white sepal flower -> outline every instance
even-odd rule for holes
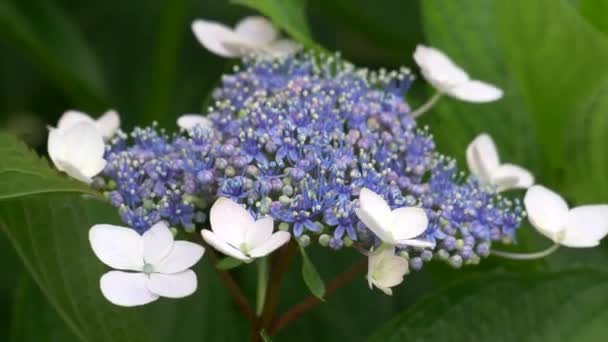
[[[92,182],[92,178],[104,169],[106,162],[103,158],[105,147],[103,139],[100,133],[93,124],[84,121],[75,124],[66,129],[57,129],[51,128],[48,137],[47,147],[49,156],[57,169],[80,181],[90,184]]]
[[[129,228],[104,224],[95,225],[90,229],[89,239],[95,255],[105,264],[115,269],[103,275],[100,280],[100,285],[102,293],[107,300],[119,306],[139,306],[155,301],[160,297],[175,298],[180,298],[188,296],[195,292],[197,285],[197,276],[190,268],[196,264],[204,254],[204,248],[197,244],[186,241],[175,241],[172,233],[165,222],[160,221],[153,226],[142,235]]]
[[[431,242],[417,239],[414,239],[424,233],[428,225],[428,219],[426,213],[423,209],[416,207],[404,207],[391,210],[388,204],[381,196],[366,188],[362,188],[359,195],[360,207],[354,210],[357,216],[373,233],[385,243],[392,245],[408,245],[416,247],[431,247],[435,246]]]
[[[525,206],[530,223],[542,234],[548,237],[556,243],[567,247],[580,248],[594,247],[599,245],[601,239],[608,235],[608,205],[589,205],[581,206],[570,209],[564,199],[556,193],[540,185],[536,185],[527,190],[524,200]]]
[[[409,267],[408,262],[405,258],[395,255],[395,246],[381,245],[379,248],[371,253],[368,258],[368,271],[367,278],[370,289],[376,287],[388,295],[392,295],[392,287],[396,286],[402,282],[405,274],[407,274]]]
[[[97,119],[94,119],[87,114],[79,111],[71,110],[63,113],[58,122],[57,129],[62,130],[68,129],[79,123],[86,122],[94,125],[105,139],[107,139],[113,136],[116,130],[118,130],[120,126],[120,117],[117,111],[113,110],[109,110]]]
[[[205,241],[217,250],[226,255],[246,262],[250,262],[255,258],[263,257],[271,253],[289,241],[291,236],[288,232],[283,231],[273,232],[274,224],[272,217],[264,217],[256,221],[247,210],[237,203],[227,198],[219,198],[213,205],[210,211],[210,218],[211,230],[202,229],[201,233]]]
[[[494,101],[500,99],[503,95],[502,90],[493,85],[480,81],[471,79],[467,73],[442,52],[434,48],[422,45],[418,45],[414,53],[414,59],[420,68],[424,78],[439,92],[463,101],[480,103]]]
[[[218,55],[225,57],[240,57],[247,54],[256,53],[273,57],[278,57],[293,53],[297,51],[301,48],[298,44],[288,39],[278,39],[279,33],[272,24],[272,23],[265,18],[257,16],[251,16],[243,19],[233,29],[217,22],[202,20],[195,20],[192,24],[192,29],[198,41],[208,50]]]
[[[184,114],[178,118],[177,123],[178,127],[182,129],[187,130],[191,129],[197,126],[200,126],[204,128],[213,128],[213,122],[204,116],[197,114]]]
[[[469,169],[473,175],[483,182],[495,185],[499,192],[511,189],[520,188],[524,189],[528,188],[534,184],[534,177],[529,171],[519,166],[511,164],[501,164],[495,143],[490,136],[484,133],[476,137],[468,146],[466,152],[466,156]]]

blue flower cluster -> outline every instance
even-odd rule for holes
[[[430,223],[424,238],[436,243],[433,251],[406,247],[400,253],[409,258],[412,269],[420,269],[424,263],[435,257],[446,260],[456,268],[465,263],[475,263],[488,254],[492,241],[512,240],[523,214],[519,202],[499,197],[493,189],[482,186],[473,178],[466,178],[458,172],[454,161],[437,153],[432,137],[426,129],[420,129],[408,114],[410,110],[403,97],[413,78],[407,69],[375,72],[357,68],[335,56],[320,57],[302,54],[278,60],[248,58],[233,74],[223,76],[222,83],[213,93],[215,102],[206,115],[213,124],[212,128],[200,126],[186,132],[170,135],[154,127],[135,129],[130,135],[120,134],[111,141],[106,157],[108,165],[102,174],[111,203],[118,207],[124,221],[141,233],[161,218],[190,231],[205,221],[209,206],[219,196],[227,197],[244,204],[255,217],[270,215],[279,223],[279,229],[288,229],[304,245],[315,239],[322,245],[336,249],[352,246],[368,249],[378,243],[377,238],[359,221],[354,212],[358,205],[358,193],[363,186],[383,196],[393,208],[418,205],[426,210]]]

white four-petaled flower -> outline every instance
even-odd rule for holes
[[[534,177],[529,171],[519,166],[511,164],[501,164],[496,146],[491,137],[484,133],[476,137],[469,145],[466,152],[467,163],[471,173],[483,182],[495,185],[498,192],[516,188],[528,188],[534,184]]]
[[[273,232],[274,228],[274,220],[270,217],[264,217],[256,221],[247,210],[237,203],[227,198],[219,198],[213,205],[210,211],[210,218],[211,230],[202,229],[201,233],[205,241],[223,254],[246,262],[250,262],[255,258],[266,256],[289,241],[290,237],[290,233],[283,231]]]
[[[218,55],[225,57],[240,57],[247,54],[252,53],[267,55],[273,57],[278,57],[293,53],[299,50],[300,46],[291,40],[278,38],[279,33],[275,28],[270,21],[262,17],[256,16],[251,16],[245,18],[238,22],[234,29],[217,22],[202,20],[197,20],[192,23],[192,29],[198,41],[208,50]]]
[[[400,284],[403,280],[404,276],[409,270],[408,262],[405,258],[395,255],[395,246],[382,245],[378,250],[372,252],[368,258],[368,272],[367,277],[369,286],[371,290],[375,286],[386,294],[388,295],[392,295],[392,289],[390,288]]]
[[[432,243],[428,241],[414,239],[424,233],[428,225],[428,219],[426,213],[423,209],[416,207],[405,207],[392,210],[387,203],[381,196],[366,188],[362,188],[359,195],[360,207],[354,210],[357,216],[373,233],[385,243],[392,245],[408,245],[416,247],[433,247]]]
[[[105,139],[107,139],[113,136],[116,130],[118,130],[120,126],[120,115],[114,110],[109,110],[97,119],[94,119],[87,114],[79,111],[71,110],[63,113],[59,120],[56,128],[60,130],[65,130],[70,128],[79,123],[85,122],[93,124]]]
[[[178,118],[177,123],[178,127],[186,130],[191,129],[197,126],[200,126],[204,128],[210,128],[214,125],[209,119],[204,116],[197,114],[184,114]]]
[[[102,276],[100,280],[101,290],[105,298],[114,304],[122,306],[139,306],[155,301],[160,297],[179,298],[188,296],[195,292],[197,285],[197,276],[190,268],[198,262],[204,253],[204,248],[197,244],[185,241],[175,241],[172,233],[165,222],[160,221],[153,226],[142,235],[129,228],[103,224],[93,226],[89,233],[89,239],[94,252],[101,261],[116,270],[110,271]]]
[[[105,147],[102,135],[92,123],[83,121],[62,129],[51,128],[48,137],[47,147],[49,156],[57,169],[80,181],[90,184],[92,182],[92,178],[104,169],[106,162],[103,157],[104,155]]]
[[[442,52],[434,48],[422,45],[418,45],[414,53],[414,59],[420,68],[424,78],[439,92],[463,101],[480,103],[494,101],[500,99],[503,94],[502,90],[493,85],[480,81],[471,79],[467,73]]]
[[[564,199],[554,192],[540,185],[536,185],[527,190],[524,200],[525,206],[530,223],[541,233],[560,245],[576,248],[596,247],[608,233],[608,205],[589,205],[581,206],[570,209]]]

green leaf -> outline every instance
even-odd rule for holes
[[[495,1],[467,1],[432,0],[421,2],[424,30],[431,45],[444,51],[475,78],[495,84],[505,90],[505,97],[499,101],[487,104],[474,104],[462,102],[445,97],[441,99],[434,109],[422,117],[422,122],[428,122],[441,152],[455,156],[462,162],[467,144],[479,133],[487,132],[496,140],[503,160],[524,165],[534,171],[538,171],[540,163],[532,116],[522,99],[521,92],[508,68],[504,52],[500,42],[496,22],[497,13]]]
[[[505,90],[506,97],[498,102],[485,105],[462,104],[455,101],[446,101],[436,108],[440,114],[436,120],[436,135],[443,146],[460,151],[460,157],[469,139],[483,130],[495,135],[506,160],[519,163],[531,168],[543,183],[556,186],[563,183],[564,166],[569,158],[564,137],[571,124],[570,118],[582,115],[589,101],[597,96],[608,74],[608,47],[605,37],[588,25],[574,9],[563,0],[513,1],[469,1],[429,0],[422,3],[425,28],[431,44],[443,49],[475,77],[495,83]]]
[[[498,21],[509,67],[521,87],[524,99],[534,116],[538,134],[547,165],[560,170],[568,159],[565,153],[565,143],[564,134],[569,128],[569,118],[580,115],[584,105],[600,91],[608,76],[608,39],[585,23],[572,7],[562,0],[558,1],[549,0],[531,1],[518,0],[506,2],[497,1]]]
[[[3,0],[0,4],[0,35],[9,45],[18,49],[48,78],[60,89],[75,102],[86,109],[102,109],[105,95],[104,84],[100,68],[89,46],[81,35],[79,30],[55,2],[43,0]]]
[[[578,203],[584,203],[605,202],[608,195],[608,154],[606,154],[606,146],[608,146],[608,136],[606,132],[608,128],[608,80],[604,86],[588,104],[580,114],[572,118],[569,134],[568,149],[567,153],[570,157],[570,161],[566,170],[566,177],[565,188],[570,197],[575,198]]]
[[[72,334],[55,310],[50,307],[47,300],[34,281],[28,276],[22,276],[15,291],[10,334],[10,342],[28,342],[51,341],[74,342],[79,340]]]
[[[271,18],[276,25],[283,29],[296,40],[303,44],[307,47],[316,49],[320,48],[313,40],[306,21],[305,0],[232,0],[233,3],[238,4],[252,8]]]
[[[239,341],[244,339],[245,328],[236,311],[230,309],[232,302],[210,267],[202,262],[195,268],[200,280],[196,294],[183,300],[160,300],[142,309],[122,308],[112,305],[103,298],[99,286],[99,278],[108,270],[93,254],[88,239],[88,231],[91,226],[98,223],[120,224],[116,209],[90,196],[91,190],[53,171],[45,162],[11,136],[0,134],[0,160],[7,161],[7,165],[19,165],[19,172],[9,173],[11,183],[20,184],[32,183],[32,191],[17,193],[10,191],[0,201],[0,229],[5,232],[29,272],[60,319],[64,321],[69,333],[83,341],[150,341],[149,330],[153,331],[154,341],[168,341],[178,339]],[[39,303],[41,312],[52,321],[53,312],[46,313],[43,303]],[[240,328],[229,331],[224,329],[227,322]],[[24,333],[18,337],[35,339],[37,335]],[[142,314],[145,318],[146,328],[142,325]],[[23,324],[13,328],[20,330]],[[0,167],[0,174],[6,169]]]
[[[302,258],[302,276],[304,281],[306,285],[313,295],[322,300],[325,294],[325,285],[320,275],[316,269],[314,265],[310,260],[306,252],[304,247],[299,246]]]
[[[69,192],[76,192],[94,195],[97,193],[86,185],[71,179],[50,168],[47,161],[37,155],[15,137],[8,134],[0,133],[0,200],[4,200],[22,196],[46,193]]]
[[[421,301],[404,312],[380,329],[369,341],[393,341],[543,341],[605,341],[608,334],[608,328],[605,323],[608,318],[608,297],[604,295],[608,290],[608,273],[589,270],[566,271],[566,272],[525,275],[517,275],[511,274],[476,277],[449,287]]]
[[[73,334],[81,341],[149,341],[148,334],[138,317],[137,310],[122,308],[113,305],[103,298],[99,286],[99,277],[108,270],[93,254],[88,239],[88,231],[91,226],[98,223],[118,223],[117,211],[105,203],[75,194],[40,194],[0,201],[0,227],[9,238],[27,270]]]
[[[606,16],[608,13],[608,2],[604,0],[580,0],[579,6],[580,14],[592,25],[602,32],[608,35],[608,21],[606,20]]]
[[[217,262],[218,263],[214,266],[218,269],[223,270],[227,270],[238,267],[239,266],[243,264],[244,263],[240,260],[230,257],[226,257]]]

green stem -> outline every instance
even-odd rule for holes
[[[251,336],[251,342],[259,342],[261,338],[260,332],[267,331],[274,317],[278,302],[281,284],[283,277],[288,269],[291,262],[297,250],[297,245],[293,239],[288,244],[277,251],[273,254],[270,268],[268,284],[266,291],[265,299],[262,313],[256,320],[252,327]]]
[[[492,250],[491,255],[514,260],[531,260],[543,258],[555,252],[555,251],[561,246],[557,243],[542,251],[533,253],[515,253],[500,251]]]
[[[259,316],[263,313],[264,305],[266,298],[266,292],[268,284],[268,257],[264,257],[257,260],[257,284],[256,307],[256,315]]]

